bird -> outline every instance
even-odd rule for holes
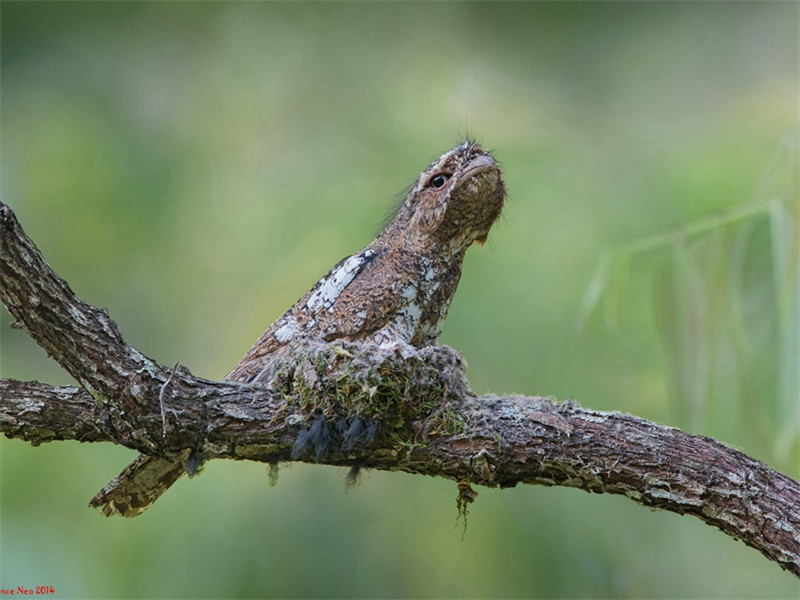
[[[437,344],[452,299],[461,275],[462,262],[467,249],[474,243],[485,244],[490,229],[500,216],[507,195],[503,175],[493,155],[473,140],[468,139],[441,155],[422,171],[393,216],[372,242],[360,251],[340,261],[262,334],[240,361],[222,380],[255,384],[267,384],[275,374],[281,358],[294,348],[313,342],[332,342],[337,340],[378,345],[406,344],[419,348]],[[101,509],[104,515],[138,516],[183,474],[196,469],[183,458],[140,455],[92,499],[90,506]]]

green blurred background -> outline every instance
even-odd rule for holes
[[[465,354],[474,390],[572,397],[590,408],[622,411],[716,437],[795,477],[800,476],[797,440],[797,229],[798,4],[792,2],[676,3],[2,3],[2,195],[49,261],[81,298],[108,309],[128,342],[163,364],[183,363],[199,376],[222,378],[265,328],[336,262],[371,241],[398,194],[428,162],[470,133],[495,151],[506,173],[510,200],[485,249],[472,249],[441,340]],[[756,552],[694,519],[646,510],[623,498],[555,488],[479,489],[465,538],[456,522],[456,485],[450,481],[372,472],[349,494],[337,469],[300,465],[283,468],[277,488],[268,487],[264,464],[215,462],[198,479],[182,480],[149,511],[135,520],[104,519],[85,503],[136,454],[114,445],[49,444],[38,448],[2,438],[2,587],[54,585],[57,597],[798,597],[798,581]],[[2,376],[66,384],[72,380],[21,331],[12,330],[2,310]]]

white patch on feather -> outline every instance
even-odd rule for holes
[[[286,342],[295,336],[300,330],[300,328],[297,322],[294,318],[289,318],[286,323],[274,332],[274,337],[280,342]]]
[[[419,325],[422,312],[422,308],[420,304],[414,301],[417,297],[418,291],[414,285],[409,285],[402,291],[401,296],[408,301],[399,308],[396,321],[399,325],[399,329],[406,338],[404,341],[410,341],[413,337]]]
[[[361,254],[352,256],[346,260],[325,279],[317,290],[311,295],[306,303],[306,307],[311,311],[315,311],[325,308],[332,312],[334,303],[341,293],[354,278],[363,266],[373,255],[373,251],[369,250]]]

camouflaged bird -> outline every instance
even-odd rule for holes
[[[501,172],[491,154],[472,141],[466,141],[443,155],[422,172],[395,215],[374,241],[361,251],[339,262],[261,336],[225,380],[266,384],[273,376],[280,360],[290,349],[309,341],[343,340],[372,344],[406,343],[419,348],[436,344],[460,276],[464,253],[473,242],[484,243],[492,225],[500,215],[506,195]],[[179,459],[141,455],[91,501],[91,506],[101,508],[105,515],[118,514],[128,517],[139,515],[186,471],[187,465]]]

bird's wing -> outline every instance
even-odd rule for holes
[[[410,276],[390,260],[381,259],[381,250],[368,248],[339,262],[284,314],[270,326],[225,379],[245,382],[264,381],[271,372],[270,367],[286,350],[287,346],[305,339],[322,339],[327,340],[344,339],[355,341],[365,338],[386,325],[395,313]]]

